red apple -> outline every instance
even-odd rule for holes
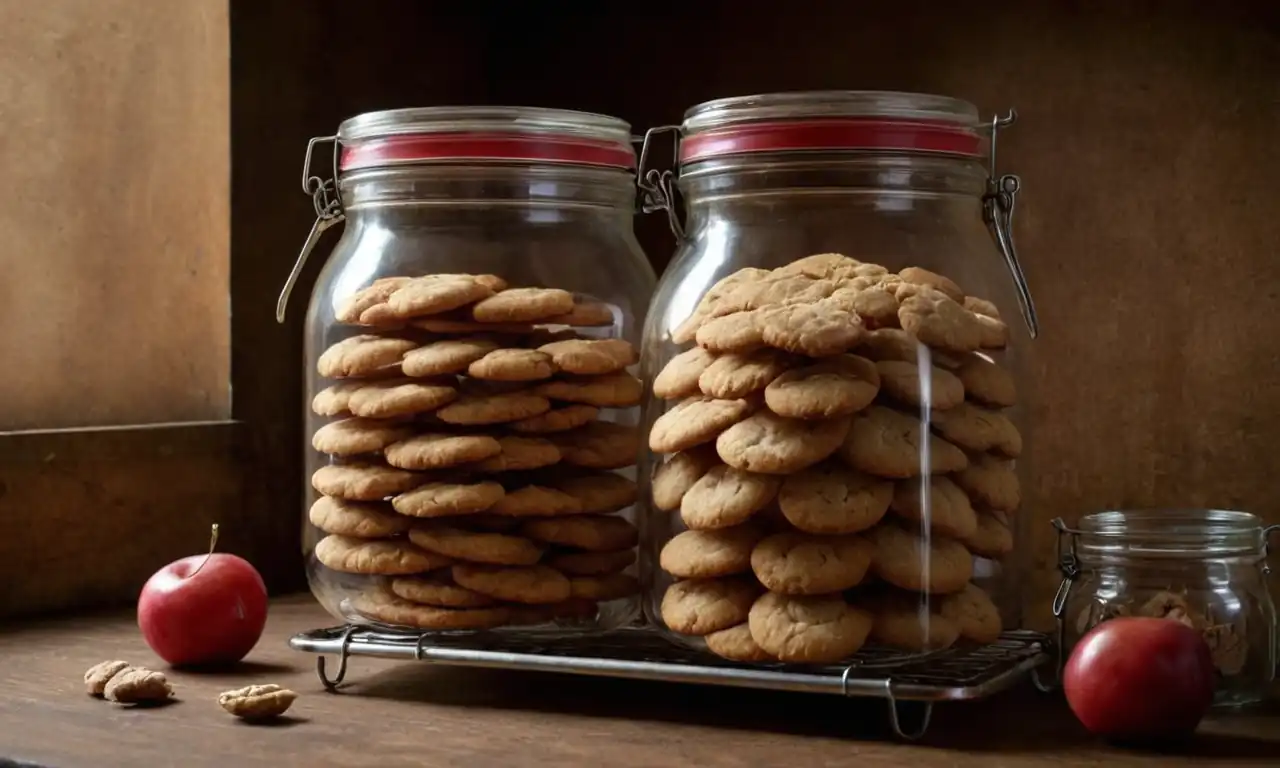
[[[1176,621],[1161,618],[1121,617],[1102,622],[1085,635],[1073,650],[1064,671],[1063,689],[1071,709],[1084,726],[1096,734],[1113,740],[1139,742],[1181,738],[1193,733],[1213,700],[1215,675],[1211,652],[1201,633]]]
[[[238,556],[213,551],[218,536],[215,523],[210,552],[177,560],[160,569],[144,585],[138,601],[138,623],[145,640],[155,653],[173,666],[227,664],[242,660],[260,640],[267,616],[267,593],[262,577],[252,565]]]

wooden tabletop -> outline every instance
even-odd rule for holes
[[[0,697],[0,757],[48,766],[156,765],[209,766],[411,766],[800,766],[835,765],[932,767],[1113,765],[1118,766],[1191,766],[1193,759],[1215,765],[1277,765],[1280,761],[1280,716],[1265,713],[1214,719],[1204,725],[1189,754],[1163,755],[1121,751],[1101,745],[1080,730],[1058,698],[1020,689],[981,703],[941,705],[923,743],[899,744],[889,736],[882,704],[809,695],[781,694],[353,659],[342,693],[326,693],[315,675],[314,657],[289,650],[285,642],[292,633],[334,623],[306,595],[275,601],[266,635],[247,663],[231,671],[197,674],[166,670],[176,688],[176,703],[156,709],[131,710],[85,695],[81,674],[92,664],[114,658],[165,669],[142,642],[131,615],[85,617],[0,629],[4,687]],[[278,683],[301,694],[286,720],[274,726],[247,726],[224,713],[214,701],[219,691],[254,683]]]

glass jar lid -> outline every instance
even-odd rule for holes
[[[682,126],[679,159],[681,165],[714,158],[763,152],[867,150],[914,152],[973,158],[983,157],[983,134],[977,107],[965,101],[936,95],[879,91],[821,91],[765,94],[718,99],[694,106],[686,112]]]
[[[1077,532],[1077,552],[1081,558],[1125,556],[1156,558],[1184,558],[1259,555],[1265,555],[1267,531],[1260,518],[1247,512],[1211,509],[1142,509],[1138,510],[1114,510],[1091,514],[1081,518]]]
[[[595,166],[634,170],[636,161],[629,124],[619,118],[556,108],[498,107],[437,107],[398,109],[364,113],[341,122],[336,138],[340,149],[337,168],[343,172],[406,164],[453,162],[492,162],[515,161]]]

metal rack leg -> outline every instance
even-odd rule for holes
[[[317,656],[317,674],[326,690],[330,692],[336,692],[346,675],[349,657],[349,647],[356,628],[354,625],[347,627],[342,637],[340,649],[339,667],[335,676],[331,679],[327,677],[325,656],[321,655]]]
[[[888,706],[891,726],[896,736],[905,740],[912,741],[917,740],[923,736],[929,727],[934,705],[930,702],[899,702],[893,692],[893,679],[885,679],[885,696]],[[902,711],[914,706],[920,707],[920,716],[915,728],[908,731],[903,725]]]

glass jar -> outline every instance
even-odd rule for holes
[[[974,105],[941,96],[876,92],[824,92],[762,95],[713,101],[689,109],[677,133],[678,170],[645,173],[646,208],[671,208],[674,186],[685,200],[685,222],[670,214],[681,243],[650,304],[641,367],[652,386],[644,420],[654,458],[647,470],[646,613],[680,641],[738,661],[838,662],[868,644],[915,652],[997,640],[1003,628],[1019,626],[1025,551],[1020,513],[1027,342],[1035,335],[1035,311],[1015,256],[1010,225],[1018,178],[994,176],[994,134],[1014,117],[982,123]]]
[[[629,125],[617,118],[551,109],[454,107],[384,111],[359,115],[342,123],[336,136],[312,141],[303,178],[318,220],[281,297],[280,316],[298,272],[323,229],[344,220],[344,228],[312,291],[305,330],[307,490],[303,540],[311,590],[328,611],[345,621],[416,630],[547,629],[563,632],[592,631],[631,622],[639,611],[634,514],[641,384],[634,374],[638,336],[656,277],[634,236],[635,160]],[[335,184],[312,175],[310,163],[316,143],[333,142]]]
[[[1238,706],[1264,701],[1275,675],[1276,613],[1267,582],[1267,537],[1271,531],[1253,514],[1238,511],[1187,509],[1104,511],[1083,517],[1075,531],[1055,520],[1064,542],[1062,562],[1064,581],[1054,608],[1060,624],[1063,660],[1082,636],[1099,623],[1118,616],[1146,616],[1177,621],[1202,632],[1209,645],[1218,676],[1215,705]]]

